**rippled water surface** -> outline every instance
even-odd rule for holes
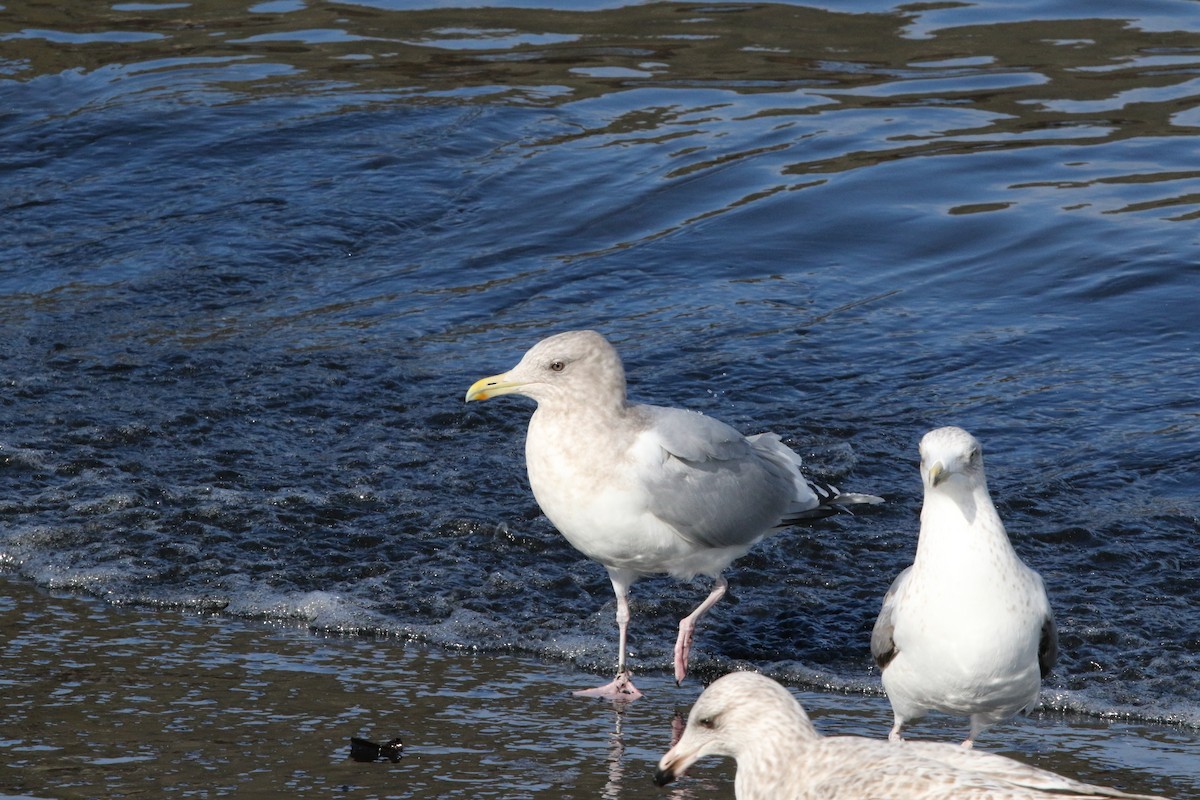
[[[0,9],[0,482],[0,562],[24,579],[121,603],[194,608],[527,655],[607,674],[616,659],[612,597],[603,569],[574,553],[540,515],[525,483],[522,438],[530,407],[514,399],[464,407],[467,385],[510,366],[543,334],[597,327],[622,350],[636,399],[701,409],[749,432],[775,430],[801,452],[816,476],[888,497],[887,506],[789,531],[766,542],[731,569],[732,596],[703,623],[693,662],[701,678],[745,661],[807,688],[877,691],[866,642],[881,596],[914,551],[920,493],[915,444],[927,428],[954,423],[975,432],[987,448],[990,484],[1019,553],[1045,576],[1060,625],[1063,653],[1043,696],[1048,708],[1179,725],[1191,737],[1200,724],[1200,501],[1200,322],[1200,6],[1193,2],[765,3],[597,3],[239,2],[10,4]],[[634,588],[633,668],[646,674],[667,670],[675,624],[708,590],[651,578]]]

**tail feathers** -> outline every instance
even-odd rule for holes
[[[789,524],[799,521],[820,519],[839,513],[853,513],[846,507],[857,505],[872,505],[885,502],[883,497],[863,493],[843,492],[833,485],[805,478],[806,483],[816,496],[818,505],[790,510],[784,517],[780,524]]]
[[[837,487],[831,484],[814,480],[810,478],[805,478],[806,483],[816,496],[820,506],[836,506],[834,507],[867,504],[878,504],[885,501],[882,497],[863,493],[849,492],[843,492]]]
[[[883,497],[862,493],[840,493],[827,502],[833,505],[843,506],[854,505],[870,505],[879,504],[885,502]]]

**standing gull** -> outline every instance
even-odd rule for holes
[[[696,621],[724,595],[727,585],[721,571],[779,525],[833,513],[840,505],[881,502],[877,496],[841,493],[809,482],[800,472],[801,459],[772,432],[746,437],[727,425],[700,413],[628,402],[622,362],[613,347],[595,331],[573,331],[539,341],[509,372],[477,381],[466,393],[467,402],[516,392],[537,401],[527,432],[526,457],[530,486],[541,509],[573,547],[606,567],[616,596],[619,649],[617,676],[610,684],[576,694],[630,700],[640,696],[626,666],[629,587],[642,576],[662,572],[684,580],[703,573],[716,581],[710,595],[680,623],[674,654],[675,680],[684,680]]]
[[[988,492],[979,441],[961,428],[946,427],[927,432],[920,445],[924,498],[915,561],[897,577],[886,594],[871,639],[871,649],[896,718],[889,738],[900,739],[903,726],[932,710],[970,718],[970,733],[963,745],[970,748],[981,731],[1036,705],[1041,683],[1057,657],[1057,631],[1041,577],[1022,562],[1013,549]]]
[[[782,685],[760,674],[735,671],[717,680],[702,693],[690,713],[684,733],[658,764],[654,780],[661,787],[681,776],[697,760],[708,755],[727,756],[736,759],[735,793],[737,800],[866,800],[872,797],[899,800],[1082,800],[1104,798],[1150,798],[1083,783],[999,755],[964,749],[953,744],[929,742],[893,742],[854,736],[823,737],[817,732],[799,703]]]

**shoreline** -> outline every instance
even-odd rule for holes
[[[697,764],[687,779],[660,790],[652,785],[653,766],[670,744],[674,720],[682,720],[702,688],[696,681],[677,688],[668,675],[640,674],[636,680],[647,696],[618,712],[607,702],[574,698],[568,692],[594,678],[571,667],[510,654],[455,651],[395,639],[322,635],[300,627],[178,610],[111,605],[97,599],[44,590],[14,575],[2,575],[0,606],[0,675],[4,694],[0,798],[270,797],[283,795],[358,798],[494,797],[733,798],[733,761],[708,759]],[[977,746],[1086,781],[1175,798],[1200,797],[1200,731],[1047,712],[991,729]],[[886,735],[892,719],[885,697],[793,690],[824,734]],[[405,755],[397,762],[356,763],[349,758],[352,735],[380,742],[402,737]],[[955,740],[962,735],[956,720],[932,718],[911,730],[913,738]]]

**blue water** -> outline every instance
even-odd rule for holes
[[[1043,695],[1047,708],[1200,727],[1200,401],[1200,147],[1200,6],[1189,2],[985,2],[925,9],[889,3],[508,3],[473,9],[430,3],[213,2],[0,9],[0,564],[37,584],[138,604],[307,623],[317,630],[385,633],[487,652],[517,651],[607,674],[616,660],[612,593],[603,569],[574,553],[540,515],[525,483],[522,438],[530,407],[512,399],[464,407],[463,392],[477,378],[504,370],[544,334],[583,326],[603,330],[623,353],[635,399],[702,410],[749,432],[775,430],[804,455],[814,476],[888,497],[885,506],[791,530],[764,543],[730,570],[731,595],[704,621],[693,653],[700,678],[745,661],[807,688],[878,691],[866,644],[882,592],[913,555],[921,495],[915,445],[926,429],[952,423],[973,431],[985,445],[990,485],[1019,553],[1045,577],[1058,618],[1063,652]],[[631,644],[636,672],[666,671],[676,622],[708,592],[703,580],[678,588],[664,578],[635,587]]]

